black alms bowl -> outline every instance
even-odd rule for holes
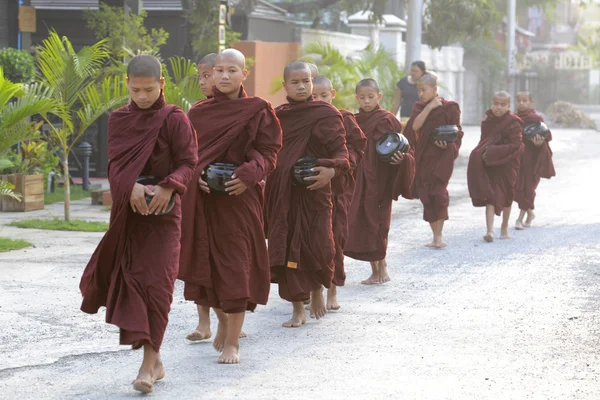
[[[387,132],[379,139],[376,145],[376,151],[382,161],[386,162],[390,162],[392,158],[393,154],[399,151],[402,153],[406,153],[410,150],[410,146],[407,138],[403,135],[399,133],[395,132]]]
[[[293,180],[296,183],[302,186],[309,186],[315,182],[312,181],[305,181],[304,178],[312,176],[318,175],[318,173],[311,170],[316,167],[317,157],[305,157],[298,160],[293,166],[291,171]]]
[[[547,137],[549,130],[547,126],[544,122],[539,121],[532,124],[526,126],[523,130],[523,137],[524,139],[532,141],[535,136],[539,135],[543,138]]]
[[[216,191],[222,192],[226,192],[226,187],[225,183],[231,181],[234,173],[237,166],[233,164],[223,163],[214,163],[209,165],[206,171],[207,185],[212,189]]]
[[[455,125],[443,125],[445,126],[440,126],[435,129],[433,140],[435,141],[446,142],[450,143],[455,142],[458,138],[459,128]]]
[[[156,178],[153,176],[141,176],[136,179],[136,183],[138,183],[142,185],[147,186],[153,187],[157,185],[163,179]],[[172,211],[176,201],[176,195],[177,194],[173,193],[170,200],[166,211],[156,215],[163,215],[167,214]],[[146,195],[145,199],[148,205],[149,205],[152,200],[152,196]],[[136,213],[141,215],[137,210]]]

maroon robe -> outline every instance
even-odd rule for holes
[[[468,187],[470,196],[475,207],[483,207],[487,205],[494,205],[496,215],[501,215],[503,208],[510,207],[513,201],[521,154],[523,150],[522,134],[523,124],[522,120],[510,111],[498,118],[488,109],[486,119],[482,121],[480,142],[470,154],[467,173]],[[486,162],[482,157],[486,152]]]
[[[344,286],[346,277],[344,266],[344,248],[347,241],[348,233],[348,213],[354,193],[355,187],[355,180],[354,171],[358,165],[362,162],[365,147],[367,139],[357,123],[353,113],[346,110],[339,110],[343,118],[346,135],[346,144],[349,155],[350,170],[346,173],[332,180],[333,202],[333,216],[332,220],[335,248],[335,256],[334,258],[335,268],[333,284],[337,286]]]
[[[242,87],[239,98],[233,100],[214,87],[214,98],[198,103],[189,112],[189,117],[198,135],[199,159],[195,175],[183,199],[183,210],[181,262],[179,278],[185,282],[184,297],[199,304],[219,308],[228,313],[237,313],[255,309],[256,304],[267,304],[270,287],[270,268],[263,227],[263,187],[261,183],[275,167],[278,152],[281,147],[281,127],[269,102],[257,97],[248,97]],[[238,164],[235,174],[249,187],[240,195],[231,195],[213,190],[208,194],[201,191],[197,179],[208,165],[214,162]]]
[[[376,151],[376,142],[388,131],[401,132],[402,127],[396,116],[379,107],[368,113],[361,110],[356,116],[357,122],[368,139],[363,161],[356,169],[356,187],[348,217],[349,235],[344,251],[345,255],[358,260],[369,261],[378,261],[386,258],[388,235],[391,223],[392,201],[398,199],[400,195],[406,198],[410,198],[410,189],[415,175],[415,163],[412,152],[405,155],[403,163],[399,165],[394,165],[381,161]]]
[[[535,204],[536,190],[541,178],[549,179],[555,175],[555,171],[552,156],[552,151],[548,143],[552,140],[552,135],[550,131],[545,141],[541,146],[537,147],[530,140],[524,140],[525,147],[521,157],[519,173],[516,187],[515,200],[518,204],[521,210],[529,210],[535,208]],[[520,112],[517,114],[523,121],[525,127],[538,121],[545,122],[542,116],[536,113],[535,109],[531,109],[524,112]]]
[[[276,170],[267,180],[265,192],[266,198],[267,233],[272,282],[279,284],[279,294],[283,299],[293,302],[306,301],[310,296],[310,292],[318,289],[322,286],[329,288],[333,280],[335,251],[332,227],[332,192],[330,184],[316,190],[308,190],[304,187],[292,183],[291,168],[301,157],[314,156],[318,158],[317,165],[336,169],[336,176],[344,174],[349,168],[348,153],[345,143],[345,131],[342,117],[338,110],[329,104],[318,101],[312,101],[312,97],[307,101],[298,103],[288,97],[289,102],[275,109],[283,130],[283,146],[279,156]]]
[[[181,211],[179,195],[185,193],[187,182],[191,179],[197,160],[197,144],[193,129],[186,115],[176,106],[166,105],[162,95],[150,109],[140,110],[134,102],[110,114],[108,130],[108,146],[109,158],[108,175],[113,201],[109,229],[98,246],[84,272],[80,284],[80,289],[84,298],[81,308],[85,313],[96,313],[101,306],[106,306],[106,321],[120,327],[121,337],[120,342],[138,348],[147,343],[153,346],[156,351],[160,349],[167,323],[179,262]],[[141,175],[150,175],[161,178],[160,186],[173,189],[177,196],[176,204],[170,213],[160,216],[144,216],[133,213],[129,202],[136,178]]]
[[[442,105],[431,111],[418,133],[413,130],[414,119],[423,111],[427,104],[420,101],[414,104],[412,115],[405,128],[404,134],[409,138],[417,138],[415,155],[416,171],[412,189],[412,196],[420,199],[424,207],[423,219],[428,222],[448,219],[449,194],[447,188],[448,184],[453,172],[454,162],[458,155],[464,133],[460,124],[460,109],[457,103],[442,99]],[[435,129],[443,125],[456,125],[459,129],[459,137],[454,143],[448,143],[446,150],[439,148],[434,142]]]

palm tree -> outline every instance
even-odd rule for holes
[[[38,73],[38,81],[47,91],[49,98],[54,100],[60,104],[62,111],[59,115],[60,124],[49,121],[51,137],[55,145],[62,150],[61,161],[64,173],[64,217],[66,221],[70,221],[70,187],[68,158],[73,147],[89,126],[102,115],[126,103],[128,96],[124,78],[119,76],[108,76],[98,82],[102,74],[102,68],[109,56],[105,41],[101,41],[91,46],[83,47],[78,53],[74,50],[69,40],[65,37],[60,37],[55,31],[51,31],[48,38],[44,40],[38,50],[37,59]]]
[[[2,168],[10,167],[11,163],[7,159],[2,157],[12,146],[20,142],[34,138],[38,133],[39,124],[27,121],[29,117],[38,114],[61,113],[60,104],[56,101],[48,97],[48,91],[39,84],[28,85],[20,83],[13,83],[4,77],[3,70],[0,66],[0,164]],[[10,182],[0,181],[0,196],[9,196],[19,200],[21,196],[13,191],[14,187]]]
[[[173,74],[171,77],[167,68],[163,68],[163,74],[165,78],[165,82],[164,93],[166,102],[170,104],[174,104],[180,107],[183,111],[187,113],[193,104],[204,98],[204,96],[199,86],[196,64],[190,60],[182,57],[170,57],[169,62]]]

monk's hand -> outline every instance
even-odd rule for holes
[[[202,176],[200,176],[198,180],[199,186],[202,191],[206,193],[210,193],[210,189],[207,183],[207,182],[202,179]]]
[[[162,186],[154,186],[154,195],[149,205],[149,213],[152,214],[158,215],[161,213],[166,212],[173,192],[173,189],[161,187]]]
[[[225,183],[225,186],[227,186],[226,191],[227,192],[231,195],[241,195],[247,188],[246,184],[238,178],[236,177],[235,172],[232,176],[232,180],[229,181]]]
[[[145,215],[149,215],[149,208],[145,198],[147,195],[154,196],[154,192],[147,187],[139,183],[135,183],[131,194],[130,201],[130,205],[133,211]]]
[[[446,143],[448,142],[442,141],[435,141],[434,144],[440,148],[442,149],[446,149],[448,144]]]
[[[401,164],[404,158],[404,154],[399,151],[398,151],[393,154],[391,159],[390,164],[395,165],[397,165]]]
[[[335,175],[335,169],[326,167],[314,167],[311,171],[319,173],[314,176],[310,176],[303,179],[309,181],[313,181],[315,182],[306,188],[312,190],[320,189],[328,184]]]
[[[545,140],[542,136],[538,134],[533,139],[533,144],[538,147],[542,145],[545,141]]]
[[[427,106],[428,106],[430,110],[432,110],[441,106],[442,106],[442,101],[440,97],[438,95],[431,100]]]

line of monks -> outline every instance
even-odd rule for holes
[[[292,303],[293,314],[283,327],[299,327],[306,322],[305,306],[308,302],[311,317],[319,319],[330,310],[339,308],[335,289],[345,284],[344,255],[371,263],[372,274],[363,284],[380,284],[389,281],[386,254],[393,200],[419,198],[424,206],[423,218],[430,224],[434,238],[427,246],[438,250],[445,247],[442,231],[448,216],[449,197],[447,187],[463,138],[458,104],[438,96],[436,77],[427,74],[418,81],[419,101],[403,131],[410,144],[409,152],[395,152],[389,162],[379,158],[375,144],[388,132],[403,132],[399,119],[378,105],[382,95],[375,79],[364,79],[355,87],[360,113],[338,110],[331,104],[336,93],[330,80],[318,75],[314,66],[298,61],[290,63],[283,72],[287,103],[274,109],[263,98],[248,96],[242,87],[247,75],[243,53],[230,49],[204,57],[198,64],[199,84],[207,99],[194,104],[187,116],[178,107],[166,104],[162,92],[164,81],[160,62],[152,56],[140,55],[129,62],[127,83],[132,102],[109,115],[109,178],[113,202],[109,228],[87,265],[80,283],[83,312],[95,313],[105,305],[107,322],[120,327],[120,343],[144,349],[143,361],[133,387],[144,394],[152,391],[154,383],[165,376],[159,352],[167,324],[176,279],[184,280],[184,297],[198,305],[199,325],[187,338],[192,341],[211,338],[209,310],[213,307],[219,321],[214,347],[221,352],[219,363],[239,363],[239,341],[246,311],[267,303],[271,283],[277,283],[280,297]],[[513,199],[517,199],[521,211],[516,228],[529,226],[534,217],[535,188],[540,178],[554,175],[548,136],[523,144],[522,125],[541,118],[532,108],[533,101],[529,92],[517,95],[518,116],[510,112],[510,95],[498,91],[482,125],[481,141],[471,154],[468,169],[469,192],[475,207],[486,207],[486,242],[494,241],[494,214],[503,214],[501,238],[508,238],[508,220]],[[210,185],[207,169],[234,164],[234,171],[221,192]],[[316,161],[304,185],[294,181],[291,171],[298,160],[306,156]],[[456,125],[459,134],[455,141],[433,140],[437,126]],[[159,177],[155,186],[137,183],[140,176]],[[328,288],[326,302],[322,290]]]

